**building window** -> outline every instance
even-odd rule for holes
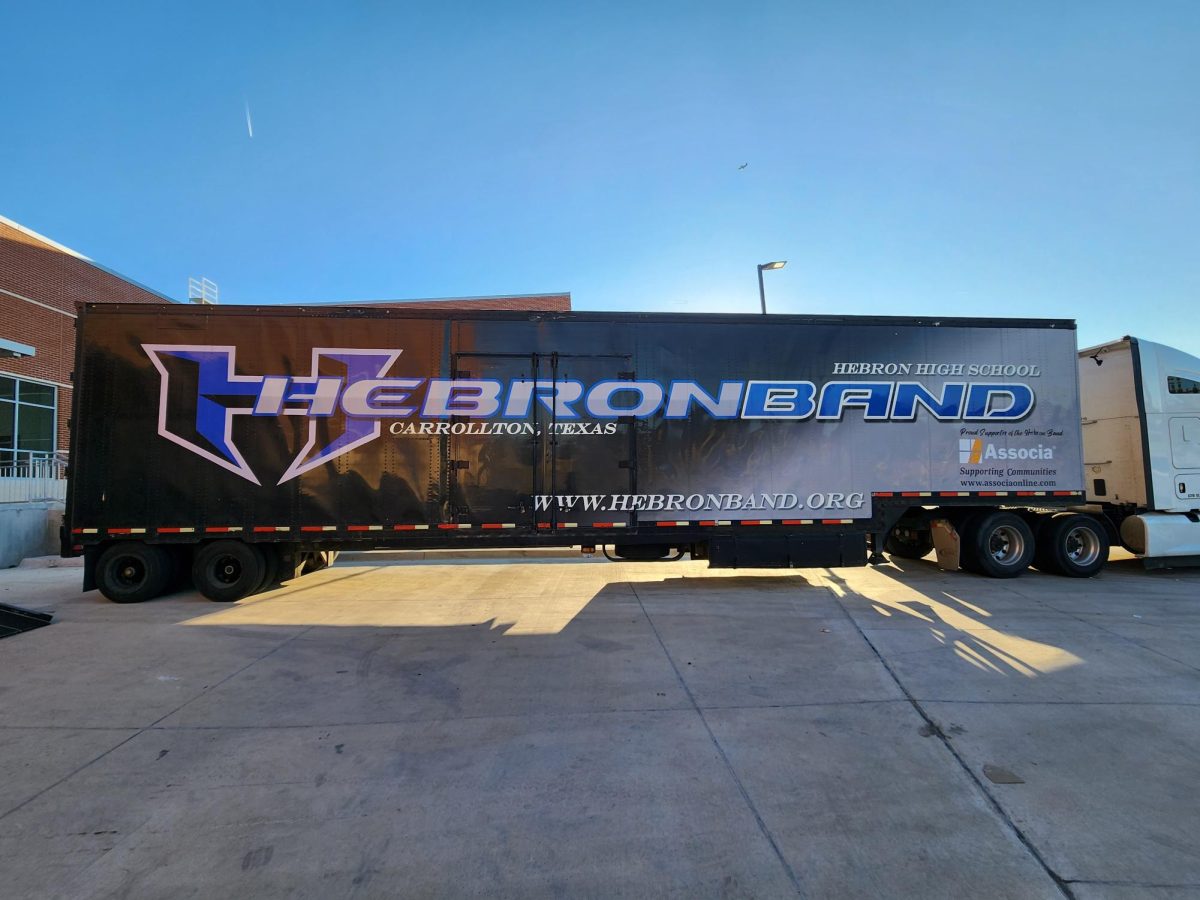
[[[56,449],[57,435],[57,390],[55,386],[0,374],[0,466],[12,466],[52,458]]]
[[[1177,376],[1168,376],[1168,391],[1172,394],[1200,394],[1200,382],[1190,379]]]

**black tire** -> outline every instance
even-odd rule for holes
[[[276,548],[270,545],[255,545],[264,558],[264,572],[262,580],[254,593],[258,593],[272,588],[278,581],[281,567],[280,558]]]
[[[885,550],[889,555],[912,560],[923,559],[933,548],[933,540],[931,531],[914,529],[903,526],[898,526],[888,534],[885,543]]]
[[[204,545],[195,552],[192,568],[193,581],[200,593],[209,599],[218,602],[233,602],[254,593],[263,580],[266,563],[262,553],[256,546],[233,540],[219,540]]]
[[[666,558],[671,552],[671,545],[655,544],[643,544],[625,545],[619,544],[613,546],[612,555],[624,560],[633,561],[654,561]]]
[[[95,576],[97,585],[102,594],[114,603],[130,603],[143,602],[158,596],[165,592],[169,585],[174,571],[170,554],[162,547],[136,542],[120,542],[110,546],[103,551],[97,560]]]
[[[1107,562],[1110,544],[1104,525],[1091,516],[1070,512],[1056,514],[1044,522],[1038,533],[1034,565],[1041,571],[1072,577],[1082,578],[1091,577],[1099,573]]]
[[[995,578],[1009,578],[1018,576],[1028,568],[1033,559],[1035,542],[1032,530],[1025,520],[1013,513],[998,510],[978,513],[964,521],[960,534],[960,565],[965,570]]]

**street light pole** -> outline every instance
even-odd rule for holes
[[[774,270],[783,268],[786,264],[786,261],[776,261],[757,265],[758,282],[760,293],[761,312],[765,315],[767,313],[765,297],[765,290],[763,276],[764,270]]]

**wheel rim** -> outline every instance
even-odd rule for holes
[[[243,570],[241,563],[236,557],[227,554],[219,557],[214,561],[213,572],[216,581],[225,585],[234,585],[241,579]]]
[[[1023,557],[1025,550],[1025,538],[1017,528],[1005,525],[992,530],[988,544],[988,552],[994,561],[1002,565],[1012,565],[1018,562]]]
[[[146,570],[143,562],[135,557],[127,556],[116,559],[114,567],[114,578],[121,587],[128,588],[135,588],[140,586],[144,583],[146,576]]]
[[[1084,526],[1077,526],[1069,531],[1065,537],[1064,546],[1066,555],[1075,565],[1086,566],[1093,564],[1100,555],[1100,539],[1092,529]]]

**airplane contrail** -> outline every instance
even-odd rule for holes
[[[245,107],[246,123],[249,137],[253,139],[253,130],[251,116],[248,101],[245,101]]]

